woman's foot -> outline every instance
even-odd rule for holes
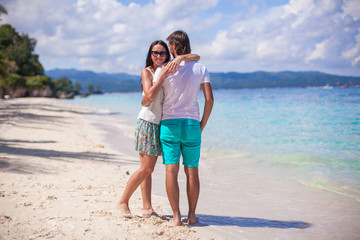
[[[142,212],[142,216],[146,218],[148,218],[152,216],[153,215],[157,215],[155,211],[151,208],[149,209],[144,209],[143,207]]]
[[[133,216],[127,204],[125,204],[118,202],[116,206],[118,210],[120,210],[122,217],[128,218],[132,218]]]

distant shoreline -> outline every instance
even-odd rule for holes
[[[291,71],[273,72],[257,71],[259,72],[243,73],[233,72],[223,73],[209,72],[213,89],[269,88],[277,88],[298,87],[302,88],[309,87],[320,87],[329,85],[333,87],[338,86],[353,86],[360,85],[360,77],[344,76],[335,75],[312,71],[297,72]],[[128,92],[141,91],[141,87],[140,82],[142,78],[138,75],[132,75],[124,73],[116,73],[112,74],[104,73],[98,73],[91,71],[82,71],[74,69],[52,69],[44,72],[49,76],[53,78],[68,77],[74,83],[72,84],[79,83],[82,87],[82,89],[86,91],[88,85],[100,86],[102,92]]]

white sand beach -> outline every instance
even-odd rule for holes
[[[202,239],[212,239],[212,235],[204,235],[189,227],[174,227],[169,224],[162,210],[163,206],[169,204],[163,199],[153,199],[155,209],[161,217],[144,218],[140,217],[142,203],[140,191],[136,191],[130,202],[134,212],[138,216],[132,219],[122,218],[115,206],[120,197],[129,176],[137,167],[129,157],[113,151],[104,146],[99,133],[84,120],[83,116],[89,114],[89,110],[82,110],[58,105],[55,99],[31,98],[0,101],[0,126],[0,239]]]
[[[154,189],[159,194],[153,196],[153,206],[159,215],[148,218],[140,217],[142,204],[140,190],[136,191],[130,202],[135,218],[129,219],[123,218],[115,207],[130,175],[139,165],[136,154],[132,155],[110,146],[102,129],[96,128],[86,117],[97,112],[96,110],[68,106],[55,99],[35,98],[0,100],[0,239],[255,239],[340,239],[353,240],[360,239],[360,203],[355,199],[288,181],[284,181],[281,177],[245,164],[243,168],[238,170],[243,177],[241,182],[233,183],[222,187],[230,192],[237,192],[237,199],[228,194],[213,202],[213,197],[218,189],[209,187],[211,182],[226,177],[218,175],[216,169],[208,168],[213,161],[221,161],[221,156],[203,156],[202,161],[207,160],[207,169],[201,169],[202,188],[198,205],[198,212],[201,222],[195,226],[172,227],[169,223],[169,205],[163,189],[163,168],[157,167],[154,174],[158,178],[154,182]],[[221,207],[230,202],[235,206],[233,212],[228,212]],[[182,190],[182,204],[186,204],[185,192]],[[119,143],[118,145],[131,146],[132,142]]]

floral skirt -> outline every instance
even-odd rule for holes
[[[135,130],[135,150],[142,154],[156,156],[161,156],[162,151],[161,149],[160,140],[159,135],[160,137],[160,124],[157,124],[146,121],[142,119],[138,119]]]

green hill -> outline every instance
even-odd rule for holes
[[[224,73],[210,73],[210,76],[213,88],[220,89],[255,88],[266,88],[289,87],[315,87],[328,85],[332,86],[343,85],[356,85],[360,84],[360,77],[353,77],[333,75],[315,71],[299,72],[286,71],[280,72],[269,72],[257,71],[259,72],[247,73],[238,73],[234,72]]]
[[[101,90],[105,92],[124,92],[141,91],[141,76],[131,75],[124,73],[109,74],[107,73],[97,73],[90,71],[82,71],[74,69],[52,69],[54,70],[45,71],[46,75],[50,77],[55,79],[63,77],[67,77],[74,83],[80,83],[82,90],[86,91],[87,87],[91,84],[94,86],[100,86]]]
[[[311,71],[307,72],[294,72],[290,71],[276,72],[268,72],[258,71],[260,72],[244,73],[231,72],[227,73],[210,73],[210,77],[213,89],[230,89],[253,88],[270,88],[293,87],[313,87],[329,85],[331,86],[346,85],[360,85],[360,77],[354,77],[333,75],[324,73]],[[90,84],[97,86],[101,86],[101,90],[105,92],[122,92],[141,91],[140,80],[141,82],[141,77],[136,75],[131,75],[123,73],[110,74],[106,73],[97,73],[90,71],[81,71],[74,69],[53,69],[45,72],[47,76],[54,78],[67,77],[74,83],[79,82],[84,90]]]

